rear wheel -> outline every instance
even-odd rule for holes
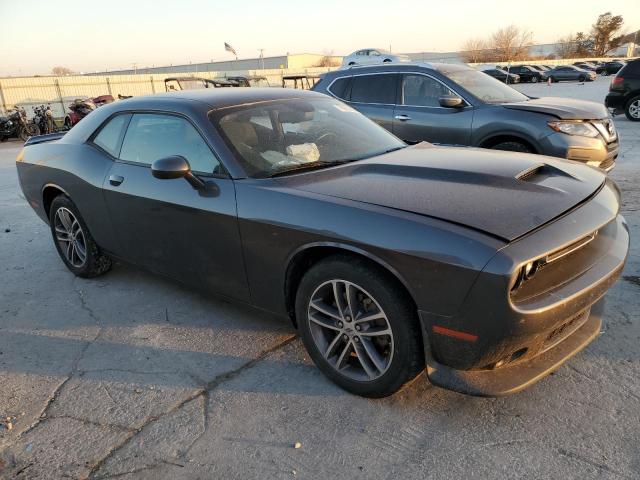
[[[549,78],[549,79],[551,83],[554,83],[558,80],[554,79],[556,78],[552,76],[550,77]]]
[[[112,263],[109,257],[101,253],[89,231],[77,208],[68,197],[61,195],[53,200],[50,209],[49,217],[52,236],[57,250],[61,258],[69,270],[78,276],[88,278],[96,276],[106,272],[111,268]]]
[[[334,256],[314,265],[302,278],[296,297],[296,315],[301,337],[312,360],[325,375],[342,388],[357,395],[375,398],[391,395],[416,376],[424,368],[424,357],[420,331],[415,310],[406,293],[382,271],[359,259],[346,256]]]
[[[537,83],[539,80],[540,79],[536,76],[534,76],[531,78],[531,82],[533,83]]]
[[[388,59],[384,59],[383,62],[384,63],[389,63],[393,60],[386,58]]]
[[[629,100],[625,108],[625,114],[627,118],[631,121],[640,121],[640,95]]]
[[[585,82],[586,78],[584,75],[580,75],[582,76],[579,76],[578,81],[581,82]]]
[[[526,153],[533,153],[533,150],[527,145],[521,142],[515,141],[504,141],[506,142],[501,142],[494,145],[490,148],[497,150],[510,151]]]

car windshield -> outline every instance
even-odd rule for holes
[[[487,103],[495,104],[502,103],[528,101],[528,97],[494,78],[476,70],[468,69],[455,69],[444,73],[452,80],[464,88],[479,99]]]
[[[281,175],[291,172],[315,168],[321,168],[372,157],[404,147],[406,144],[390,133],[352,108],[336,100],[319,98],[307,99],[294,98],[261,102],[215,110],[210,113],[210,119],[249,176],[259,178]]]

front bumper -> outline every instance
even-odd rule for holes
[[[590,313],[585,322],[580,324],[567,336],[560,342],[532,359],[509,366],[492,370],[457,370],[438,363],[428,348],[425,351],[427,377],[432,384],[461,393],[477,396],[490,397],[502,396],[519,392],[556,370],[565,362],[583,349],[600,334],[604,301],[603,299],[590,309]]]
[[[492,258],[481,272],[463,304],[455,315],[445,317],[420,310],[419,316],[424,334],[427,371],[434,384],[476,395],[501,395],[526,387],[557,367],[593,339],[597,328],[595,318],[600,316],[599,303],[621,274],[628,253],[629,233],[623,217],[619,215],[619,192],[613,182],[607,180],[599,192],[579,207],[539,229],[507,245]],[[513,275],[527,262],[571,246],[595,232],[594,239],[544,267],[516,291],[511,293]],[[504,380],[513,374],[513,380]]]
[[[611,142],[607,143],[602,138],[593,138],[568,135],[557,132],[546,136],[542,141],[542,153],[544,154],[581,162],[608,172],[612,170],[615,166],[615,162],[619,154],[619,141],[617,138]]]

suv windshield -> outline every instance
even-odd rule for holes
[[[209,114],[210,119],[245,170],[250,177],[259,178],[273,176],[304,169],[320,168],[371,157],[404,147],[405,143],[349,106],[332,99],[306,99],[296,98],[268,101],[241,106],[217,109]]]
[[[442,72],[452,80],[464,88],[476,97],[484,102],[493,104],[502,103],[527,101],[529,98],[525,95],[510,87],[490,76],[478,71],[470,69],[458,69]]]

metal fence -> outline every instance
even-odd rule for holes
[[[118,100],[118,95],[127,96],[138,96],[165,92],[164,79],[171,75],[163,74],[138,74],[136,75],[81,76],[49,77],[22,77],[0,78],[0,108],[4,112],[16,106],[24,107],[29,117],[33,116],[33,107],[42,104],[50,104],[55,117],[63,118],[70,104],[76,99],[92,98],[103,95],[111,95]],[[258,75],[266,77],[272,86],[282,86],[282,76],[296,74],[317,75],[331,70],[336,67],[316,67],[304,69],[285,69],[224,72],[184,72],[179,76],[195,76],[212,79],[238,75]]]

